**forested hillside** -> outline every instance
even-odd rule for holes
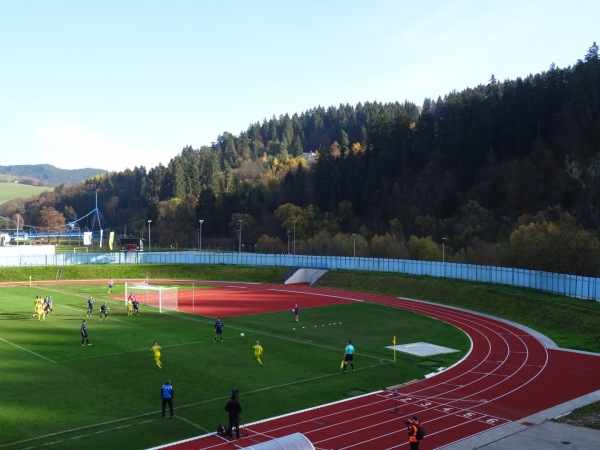
[[[32,225],[42,225],[41,207],[54,208],[70,222],[94,209],[95,191],[108,226],[120,233],[143,236],[151,219],[152,241],[163,246],[198,247],[199,220],[202,220],[203,247],[237,250],[243,243],[244,251],[287,252],[292,237],[297,253],[329,253],[349,255],[425,259],[512,266],[597,276],[600,265],[598,233],[600,222],[600,60],[595,42],[582,60],[567,68],[550,67],[547,72],[499,82],[493,75],[487,84],[447,94],[444,98],[426,99],[421,106],[410,103],[370,103],[324,107],[254,123],[238,135],[224,132],[213,145],[195,149],[187,146],[165,166],[142,167],[95,177],[79,185],[62,185],[51,195],[19,205],[2,205],[0,215],[8,216],[21,207]]]

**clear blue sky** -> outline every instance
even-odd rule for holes
[[[143,165],[148,169],[160,163],[165,165],[187,145],[197,148],[210,144],[225,131],[238,135],[252,123],[280,115],[304,112],[318,106],[410,100],[420,106],[423,100],[487,83],[493,73],[501,81],[547,70],[553,62],[564,69],[583,57],[594,41],[599,41],[600,0],[408,1],[396,0],[345,1],[153,0],[0,0],[0,165],[51,164],[64,169],[91,167],[118,171]]]

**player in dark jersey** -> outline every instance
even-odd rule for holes
[[[89,337],[87,331],[86,319],[85,321],[84,319],[80,328],[81,337],[82,337],[81,344],[82,346],[86,345],[84,343],[87,339],[87,345],[91,345],[89,341]]]
[[[223,342],[223,337],[222,333],[223,329],[223,323],[220,318],[217,318],[217,319],[214,325],[215,333],[214,342],[218,341],[217,340],[217,337],[220,337],[220,341]]]
[[[108,312],[110,309],[105,301],[100,307],[100,319],[102,319],[104,317],[106,320]]]
[[[87,302],[88,305],[87,316],[91,316],[93,314],[93,310],[95,301],[91,295]]]

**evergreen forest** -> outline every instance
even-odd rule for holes
[[[572,66],[563,69],[552,64],[546,72],[500,82],[492,74],[487,84],[448,93],[444,98],[425,99],[421,106],[408,102],[381,103],[372,102],[316,108],[291,116],[287,114],[253,123],[237,135],[225,131],[210,145],[195,149],[187,145],[165,166],[141,167],[96,175],[83,183],[62,185],[36,198],[16,200],[0,205],[0,216],[12,218],[19,213],[27,226],[61,227],[80,218],[95,208],[96,194],[106,227],[120,236],[146,237],[151,222],[153,248],[198,249],[201,236],[203,250],[337,255],[417,259],[513,267],[594,276],[600,276],[600,60],[596,43]]]

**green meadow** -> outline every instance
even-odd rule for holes
[[[29,198],[38,196],[40,193],[53,190],[53,188],[47,187],[34,186],[11,182],[8,176],[4,175],[4,179],[0,178],[0,204],[4,203],[11,200],[21,198]]]

